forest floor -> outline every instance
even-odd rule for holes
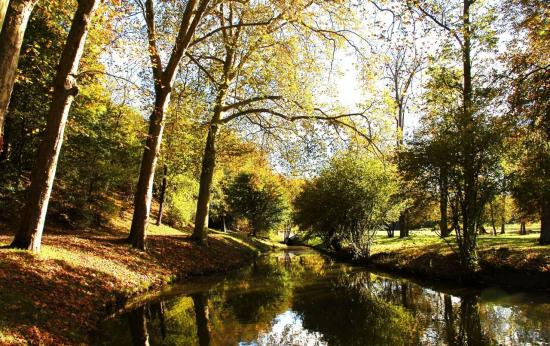
[[[467,281],[471,284],[486,286],[495,285],[519,289],[540,290],[550,290],[550,245],[542,246],[538,244],[539,232],[532,232],[526,235],[519,235],[513,227],[508,227],[505,234],[499,234],[495,236],[488,234],[478,235],[478,254],[480,269],[478,274],[472,280],[461,276],[455,236],[453,234],[446,239],[441,239],[432,231],[426,230],[412,231],[410,236],[406,238],[399,238],[398,233],[392,238],[379,234],[373,247],[369,264],[379,268],[431,279],[440,279],[450,281]]]
[[[187,277],[230,270],[246,263],[259,253],[282,245],[234,233],[226,234],[212,231],[209,237],[209,247],[196,246],[189,238],[189,231],[181,231],[165,226],[148,225],[147,252],[139,252],[124,243],[130,220],[126,217],[116,221],[107,229],[80,231],[67,231],[57,228],[47,228],[43,240],[42,251],[38,256],[25,251],[4,248],[10,243],[13,236],[4,226],[0,225],[0,252],[0,345],[21,344],[41,345],[76,344],[86,343],[90,334],[108,313],[123,305],[129,297]]]

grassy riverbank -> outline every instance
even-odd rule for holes
[[[498,286],[525,289],[550,290],[550,246],[542,246],[538,244],[539,233],[535,232],[525,235],[519,235],[516,230],[510,227],[505,234],[478,236],[478,251],[480,267],[479,275],[470,283],[483,286],[498,285]],[[411,236],[403,239],[398,237],[390,238],[381,234],[376,239],[368,264],[383,269],[425,278],[452,281],[462,281],[455,238],[451,236],[446,239],[441,239],[433,231],[423,230],[411,232]]]
[[[65,231],[58,229],[48,229],[43,239],[42,252],[37,256],[24,251],[0,248],[0,344],[75,344],[86,343],[89,331],[93,331],[106,314],[132,296],[190,276],[226,271],[247,263],[257,253],[269,250],[277,244],[236,234],[211,233],[209,248],[197,246],[189,240],[189,232],[181,231],[165,226],[150,225],[147,252],[135,251],[123,241],[129,226],[129,219],[116,220],[110,229],[81,231]],[[6,227],[0,225],[0,246],[8,245],[12,237]]]

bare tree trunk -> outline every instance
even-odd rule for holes
[[[28,197],[20,227],[11,246],[40,252],[41,240],[49,199],[53,184],[59,155],[61,149],[67,117],[73,100],[78,91],[75,75],[77,75],[78,67],[83,51],[92,16],[101,0],[80,0],[72,22],[71,27],[57,70],[52,101],[48,115],[46,131],[39,147],[38,158],[32,176]]]
[[[29,18],[34,7],[38,0],[11,0],[8,5],[5,0],[1,0],[2,4],[1,12],[4,12],[6,6],[5,18],[2,13],[3,24],[0,26],[1,30],[0,37],[0,152],[2,152],[3,144],[4,124],[17,72],[17,67],[22,43]]]
[[[167,176],[168,168],[166,164],[165,163],[164,167],[162,183],[160,194],[159,209],[157,217],[156,226],[160,226],[162,222],[163,210],[164,205],[166,188],[167,182]]]
[[[542,208],[541,213],[541,226],[539,242],[540,245],[546,245],[550,244],[550,201],[547,201],[549,200],[543,198]]]

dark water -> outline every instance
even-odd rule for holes
[[[310,250],[298,249],[267,255],[259,258],[253,265],[228,275],[201,279],[190,284],[173,286],[166,292],[134,310],[105,322],[95,340],[96,345],[354,345],[546,345],[550,344],[550,299],[549,295],[521,294],[508,294],[499,290],[476,291],[457,288],[431,288],[417,284],[405,279],[376,274],[364,269],[334,262]]]

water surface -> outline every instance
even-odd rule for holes
[[[367,269],[334,262],[309,249],[295,249],[261,256],[250,266],[225,275],[198,279],[189,284],[172,286],[160,296],[129,312],[105,321],[95,339],[95,345],[347,345],[529,345],[550,345],[550,296],[542,294],[508,293],[497,289],[480,291],[458,287],[430,287],[412,282],[407,279],[371,272]]]

